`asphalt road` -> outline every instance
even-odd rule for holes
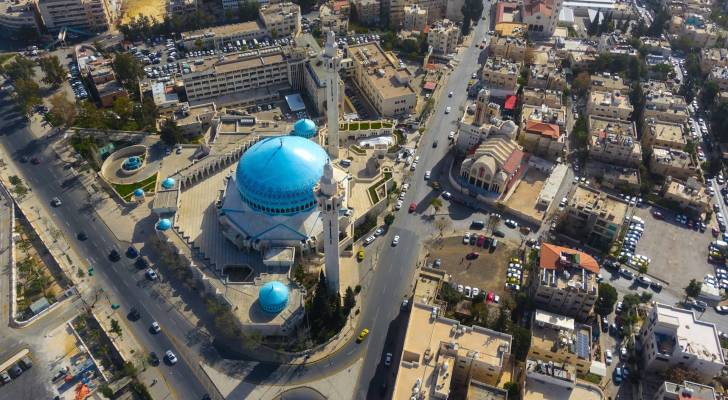
[[[161,356],[167,349],[171,349],[179,356],[179,352],[168,336],[175,335],[176,343],[185,343],[184,335],[191,329],[186,320],[176,312],[171,312],[171,305],[151,299],[149,285],[139,285],[140,275],[129,273],[133,270],[132,261],[124,257],[118,263],[112,263],[107,259],[110,249],[116,248],[123,252],[129,244],[119,242],[102,221],[86,211],[87,193],[80,184],[67,188],[62,188],[61,183],[70,177],[52,151],[48,139],[35,139],[25,123],[18,119],[0,120],[0,143],[12,160],[22,171],[39,202],[47,207],[56,225],[79,254],[95,267],[94,278],[113,302],[121,305],[118,318],[123,318],[132,307],[140,309],[141,320],[129,324],[133,335],[145,349],[145,354],[154,351]],[[184,357],[179,357],[181,362],[171,367],[162,363],[159,368],[165,379],[179,399],[200,399],[205,392]],[[24,155],[38,155],[42,161],[41,165],[23,164],[18,161]],[[163,330],[162,334],[152,335],[147,331],[153,320],[159,321]],[[50,209],[50,200],[57,195],[63,202],[62,207]],[[0,114],[5,115],[13,108],[7,101],[0,104]],[[89,239],[82,242],[75,240],[77,233],[85,231]]]

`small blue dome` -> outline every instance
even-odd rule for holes
[[[171,228],[172,226],[172,224],[170,220],[166,218],[165,218],[158,220],[157,229],[158,229],[162,231],[165,231]]]
[[[316,135],[317,131],[317,127],[313,121],[309,119],[300,119],[294,124],[294,128],[293,135],[306,138],[310,138]]]
[[[280,136],[266,138],[258,142],[245,152],[238,163],[235,177],[237,186],[242,199],[254,210],[274,215],[284,214],[289,215],[312,209],[317,205],[313,190],[323,174],[324,165],[328,162],[328,156],[321,146],[310,140],[295,136]]]
[[[175,181],[173,178],[169,177],[165,179],[164,179],[162,183],[162,187],[165,189],[172,189],[175,185]]]
[[[288,303],[289,295],[289,291],[288,287],[278,281],[271,281],[262,286],[259,290],[259,302],[261,307],[265,312],[272,313],[277,313],[285,309]]]
[[[144,191],[140,188],[138,188],[134,190],[133,195],[136,197],[143,197],[144,195]]]

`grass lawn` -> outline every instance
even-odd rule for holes
[[[129,200],[133,194],[133,191],[138,188],[142,188],[146,193],[153,192],[156,185],[156,181],[159,173],[156,173],[151,176],[139,182],[131,184],[116,184],[112,185],[119,195],[125,200]]]

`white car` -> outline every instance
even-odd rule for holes
[[[457,291],[462,294],[464,290],[464,288],[462,284],[458,284],[457,287]]]
[[[392,246],[397,246],[400,240],[400,236],[399,235],[395,235],[393,238],[392,242]]]
[[[611,350],[606,350],[605,353],[605,364],[610,366],[613,360],[613,356]]]
[[[445,110],[445,114],[449,114],[451,111],[451,107],[449,106],[447,106]]]
[[[475,297],[479,295],[480,293],[480,289],[476,287],[475,286],[472,290],[472,296]]]
[[[151,323],[151,328],[150,328],[153,333],[159,333],[161,330],[161,328],[159,324],[155,321]]]
[[[157,279],[158,277],[157,273],[151,268],[148,268],[146,271],[146,276],[152,281]]]
[[[178,360],[176,356],[171,350],[167,350],[165,353],[165,357],[168,361],[172,365],[177,363]]]
[[[463,240],[463,244],[469,244],[470,238],[471,237],[471,233],[470,232],[466,232],[464,235]]]
[[[375,236],[370,236],[365,239],[365,245],[369,245],[370,244],[376,239]]]
[[[409,184],[408,183],[404,183],[401,188],[402,192],[407,192],[408,188],[409,188]]]
[[[390,366],[392,362],[392,353],[389,353],[389,352],[385,354],[385,358],[384,362],[385,366]]]
[[[402,200],[398,200],[395,206],[395,210],[399,210],[401,209],[403,205],[403,201]]]
[[[452,196],[452,194],[450,192],[446,191],[442,193],[442,197],[447,200],[449,200]]]
[[[453,95],[453,91],[450,91],[448,95],[448,97],[452,97]]]
[[[455,132],[454,131],[450,131],[448,135],[448,139],[453,139],[455,135]]]
[[[425,180],[429,180],[431,176],[431,170],[430,172],[429,170],[425,172],[424,178]]]
[[[375,229],[374,235],[376,236],[380,236],[384,233],[384,229],[385,228],[381,227],[376,230]]]

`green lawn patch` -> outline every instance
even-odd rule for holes
[[[593,384],[598,385],[601,383],[601,377],[595,374],[591,373],[587,373],[585,374],[578,374],[578,379],[580,379],[589,382]]]
[[[130,200],[133,195],[134,190],[138,188],[142,189],[147,193],[154,192],[158,175],[158,172],[139,182],[130,184],[112,184],[113,187],[121,197],[125,200]]]
[[[340,124],[340,130],[343,131],[348,131],[348,124],[344,123],[342,124]]]
[[[382,128],[382,123],[380,122],[372,122],[371,125],[371,129],[377,130]]]
[[[383,125],[386,128],[392,128],[393,126],[393,124],[388,122],[384,122]]]
[[[371,186],[368,190],[374,204],[378,203],[379,199],[379,197],[377,193],[377,189],[382,185],[386,183],[388,180],[392,178],[392,172],[384,172],[384,174],[383,178],[378,181]]]
[[[361,122],[359,127],[361,131],[362,130],[366,130],[370,129],[370,123],[368,122]]]
[[[366,153],[363,149],[356,145],[351,145],[350,148],[351,151],[358,155],[366,155]]]
[[[357,122],[353,122],[349,124],[349,130],[350,130],[354,131],[359,130],[359,123]]]

